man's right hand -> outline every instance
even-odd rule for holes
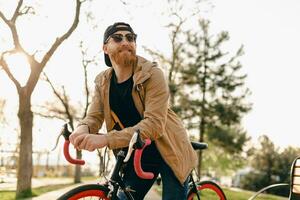
[[[89,129],[87,125],[81,125],[77,127],[72,133],[69,138],[70,142],[73,144],[76,149],[79,149],[79,146],[80,144],[83,140],[88,133],[89,135]]]

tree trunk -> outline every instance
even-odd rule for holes
[[[204,142],[204,138],[205,124],[204,119],[202,118],[199,125],[199,142]],[[198,153],[198,159],[199,159],[197,171],[198,171],[198,176],[199,180],[201,178],[202,158],[202,152],[201,149]]]
[[[75,165],[75,172],[74,179],[74,183],[81,183],[81,165]],[[82,158],[82,154],[81,151],[77,150],[76,151],[76,157],[77,159],[81,159]]]
[[[17,186],[16,197],[20,197],[26,195],[31,195],[31,181],[33,168],[32,165],[32,134],[33,118],[33,114],[31,110],[31,94],[27,94],[26,86],[19,91],[19,107],[18,116],[20,124],[20,128],[21,134],[19,158],[18,163]]]

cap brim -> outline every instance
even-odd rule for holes
[[[105,54],[104,52],[104,56],[105,62],[107,66],[112,67],[112,64],[108,55],[109,54]]]

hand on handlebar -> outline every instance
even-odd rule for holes
[[[93,151],[98,148],[102,148],[106,146],[108,144],[106,136],[102,134],[87,134],[89,135],[85,135],[84,136],[80,143],[79,143],[77,148],[81,150],[82,149],[90,151]],[[82,135],[78,136],[80,137],[84,135]]]
[[[78,145],[81,143],[85,136],[89,134],[89,130],[87,125],[82,125],[80,126],[79,126],[73,131],[69,137],[69,142],[70,140],[71,144],[73,144],[76,149],[80,149],[78,147]]]
[[[83,150],[93,151],[98,148],[102,148],[106,146],[107,146],[107,139],[105,135],[101,134],[89,134],[88,128],[86,125],[82,125],[78,127],[77,127],[69,137],[70,142],[73,144],[76,149],[80,150],[85,149]]]

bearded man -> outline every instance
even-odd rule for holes
[[[187,195],[188,185],[187,177],[191,171],[197,164],[197,156],[191,145],[186,131],[181,121],[175,113],[170,109],[169,100],[169,90],[167,82],[162,71],[156,64],[136,55],[136,42],[137,36],[129,24],[121,22],[118,22],[108,27],[104,33],[103,46],[104,56],[106,65],[111,67],[98,75],[95,80],[95,89],[92,101],[85,119],[81,121],[70,137],[71,143],[78,149],[84,149],[89,151],[93,151],[97,148],[102,148],[107,146],[114,150],[128,147],[130,139],[135,131],[139,130],[140,134],[143,139],[148,138],[152,140],[152,144],[144,150],[142,158],[142,166],[145,171],[150,171],[154,173],[154,178],[150,180],[142,179],[137,176],[133,168],[133,159],[125,166],[123,179],[126,185],[133,191],[134,200],[142,200],[153,184],[158,175],[161,175],[163,186],[162,200],[185,200]],[[107,130],[108,134],[96,134],[105,120]],[[118,195],[119,199],[126,199],[125,194],[121,191]]]

